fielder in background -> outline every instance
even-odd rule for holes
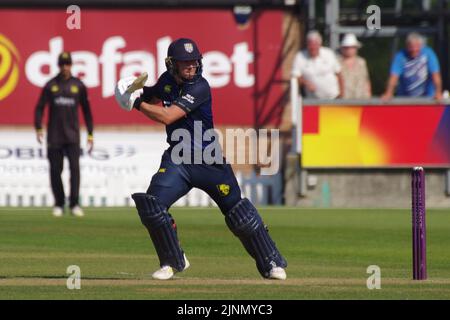
[[[216,202],[224,216],[227,227],[238,237],[249,254],[256,262],[257,269],[264,278],[285,280],[287,263],[272,240],[257,210],[247,198],[241,198],[241,191],[231,167],[225,160],[220,151],[220,160],[212,163],[196,157],[206,150],[220,150],[217,139],[190,140],[184,139],[171,140],[180,133],[187,132],[193,137],[196,130],[200,130],[203,138],[206,132],[214,128],[211,101],[211,92],[209,84],[202,76],[202,56],[195,42],[189,39],[182,38],[170,43],[166,60],[167,71],[162,74],[154,86],[142,88],[144,79],[133,77],[121,79],[116,86],[116,98],[121,107],[129,111],[136,109],[151,119],[166,125],[168,148],[163,154],[159,170],[153,177],[146,193],[135,193],[131,196],[135,202],[141,221],[148,231],[160,261],[160,269],[153,273],[153,278],[163,280],[171,279],[175,272],[181,272],[189,267],[189,263],[179,243],[174,220],[168,211],[175,202],[195,187],[204,191]],[[180,143],[186,147],[179,152]]]
[[[58,217],[63,216],[65,204],[65,195],[61,176],[63,168],[64,155],[68,157],[70,169],[70,201],[69,205],[71,214],[80,217],[85,215],[79,204],[80,172],[79,160],[80,154],[80,135],[78,111],[77,105],[81,105],[88,133],[88,152],[92,152],[93,144],[93,120],[86,88],[82,81],[72,76],[71,72],[72,60],[69,52],[62,52],[58,58],[60,73],[45,84],[35,110],[35,127],[38,141],[41,145],[43,141],[42,119],[45,106],[49,105],[47,132],[47,156],[49,160],[51,186],[55,201],[53,216]]]

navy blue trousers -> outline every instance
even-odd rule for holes
[[[173,163],[170,156],[170,153],[167,149],[163,154],[160,167],[158,171],[152,178],[147,194],[157,197],[160,202],[168,208],[180,198],[186,194],[193,188],[198,188],[204,191],[216,202],[223,214],[225,214],[241,200],[241,191],[232,169],[230,165],[224,162],[223,164],[177,164]]]

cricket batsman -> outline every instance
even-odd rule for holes
[[[188,152],[182,158],[189,161],[173,161],[178,158],[174,151],[179,141],[172,139],[174,131],[181,129],[187,131],[194,137],[194,126],[201,124],[202,133],[214,128],[213,122],[211,90],[207,80],[202,77],[202,55],[192,39],[180,38],[170,44],[165,62],[167,69],[159,78],[153,87],[144,86],[146,75],[121,79],[116,86],[115,93],[116,100],[122,108],[128,111],[135,109],[151,119],[165,125],[169,147],[163,154],[159,170],[152,178],[147,193],[134,193],[132,196],[142,223],[147,228],[160,261],[160,268],[151,275],[154,279],[165,280],[172,278],[174,273],[183,271],[190,265],[179,243],[175,222],[168,211],[175,202],[195,187],[204,191],[216,202],[224,216],[227,227],[239,238],[246,250],[255,261],[258,271],[264,278],[285,280],[287,262],[278,250],[257,210],[247,198],[241,198],[241,191],[231,167],[221,155],[221,160],[211,164],[209,161],[193,161],[193,155],[218,143],[217,139],[204,139],[199,143],[193,139],[189,142]]]

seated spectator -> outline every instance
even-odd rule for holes
[[[330,49],[322,46],[322,36],[316,31],[310,31],[307,35],[307,49],[297,53],[295,57],[291,73],[291,76],[297,77],[299,81],[299,85],[304,87],[306,96],[309,98],[330,99],[341,98],[343,95],[343,83],[341,73],[341,67],[334,52]]]
[[[435,53],[431,48],[425,45],[425,39],[420,35],[416,33],[411,33],[407,36],[406,43],[406,48],[398,52],[395,56],[392,63],[386,90],[382,96],[382,100],[386,101],[392,98],[395,89],[398,83],[396,95],[407,97],[433,97],[438,100],[442,99],[442,87],[439,63]]]
[[[362,99],[371,97],[371,86],[366,60],[358,55],[358,49],[362,46],[354,34],[346,34],[342,40],[340,48],[341,54],[338,58],[342,68],[342,74],[344,86],[344,94],[343,98],[348,99]]]

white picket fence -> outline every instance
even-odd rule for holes
[[[80,196],[80,205],[84,207],[113,207],[134,206],[134,202],[130,195],[135,192],[146,192],[150,181],[150,177],[146,180],[137,181],[134,179],[127,179],[127,175],[115,176],[95,176],[87,175],[81,177]],[[41,175],[35,177],[31,174],[26,174],[22,173],[23,177],[16,174],[2,174],[0,181],[0,207],[6,206],[17,207],[44,207],[53,205],[54,199],[51,190],[49,178],[43,180]],[[177,201],[173,206],[205,207],[212,206],[216,206],[213,200],[204,192],[198,189],[193,189],[188,193]],[[236,177],[241,187],[242,196],[250,198],[251,201],[259,201],[263,196],[263,190],[264,186],[261,184],[256,184],[256,192],[258,199],[251,199],[251,184],[241,185],[244,177],[241,172],[237,172]],[[69,177],[68,172],[63,171],[62,177],[65,191],[67,196],[69,191]]]
[[[146,132],[102,130],[96,133],[96,155],[87,156],[85,153],[80,159],[81,182],[80,191],[80,205],[84,207],[113,207],[134,206],[134,202],[131,198],[131,194],[137,192],[146,192],[152,175],[158,170],[161,160],[161,155],[167,147],[165,132]],[[31,128],[26,130],[0,130],[0,197],[0,207],[10,206],[15,207],[46,207],[53,206],[54,200],[51,190],[48,169],[49,164],[45,155],[46,146],[37,145],[34,132]],[[266,186],[253,176],[245,176],[240,172],[235,172],[242,191],[242,195],[249,198],[255,203],[261,203],[267,192],[262,192]],[[212,206],[216,205],[208,195],[199,189],[192,189],[189,193],[176,202],[174,206]],[[68,159],[64,158],[62,178],[66,197],[69,193],[69,181],[70,177]],[[86,141],[84,135],[80,141]]]

